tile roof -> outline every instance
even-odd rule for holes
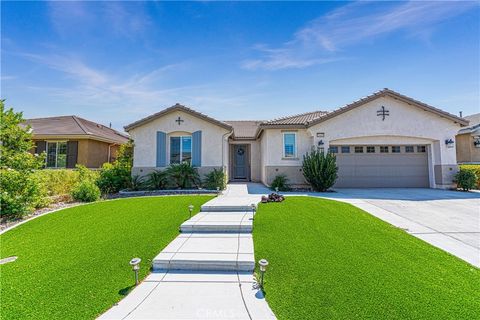
[[[309,123],[322,117],[326,116],[330,112],[324,111],[314,111],[280,118],[279,118],[261,123],[263,124],[261,125],[266,127],[268,126],[287,125],[301,125],[305,126]]]
[[[125,143],[129,140],[128,136],[106,126],[78,117],[74,115],[62,116],[41,118],[29,119],[25,120],[24,124],[31,126],[34,136],[59,136],[82,135],[88,136],[89,138],[94,139],[107,140],[116,143]]]
[[[260,129],[260,124],[264,121],[244,120],[234,120],[236,121],[225,120],[224,122],[228,124],[233,127],[234,134],[233,132],[233,134],[234,138],[243,139],[255,139]]]

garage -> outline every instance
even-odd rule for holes
[[[338,173],[338,178],[334,187],[342,188],[420,188],[429,187],[428,160],[427,147],[424,145],[334,145],[330,147],[330,152],[335,153],[337,157]]]

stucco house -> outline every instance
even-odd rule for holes
[[[47,155],[45,165],[46,168],[75,168],[75,164],[81,164],[89,168],[98,168],[107,162],[111,162],[115,160],[120,145],[128,142],[129,137],[109,127],[73,115],[71,116],[61,116],[31,119],[27,119],[24,124],[30,126],[32,130],[35,147],[32,153],[40,153],[45,151]]]
[[[456,137],[457,162],[463,164],[480,164],[480,113],[467,116],[463,118],[469,121],[469,126],[461,129],[458,133]]]
[[[450,188],[453,176],[458,171],[455,146],[455,137],[460,128],[469,125],[466,120],[388,89],[384,89],[333,111],[316,111],[265,121],[220,121],[178,104],[124,127],[135,143],[133,175],[145,175],[156,169],[161,169],[172,163],[188,161],[203,174],[215,168],[223,168],[230,181],[257,181],[269,185],[277,174],[286,174],[292,185],[301,186],[306,184],[302,174],[302,156],[313,148],[336,153],[339,175],[335,187],[417,187]]]

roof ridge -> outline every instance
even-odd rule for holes
[[[73,119],[82,130],[83,132],[84,130],[85,134],[92,134],[92,133],[88,131],[84,125],[83,125],[79,119],[83,120],[85,120],[81,118],[77,118],[77,116],[73,115],[71,116]]]
[[[264,124],[268,124],[272,122],[276,122],[278,121],[285,120],[293,118],[299,117],[316,113],[321,113],[328,114],[329,112],[330,111],[320,110],[314,110],[316,111],[312,111],[301,113],[288,116],[281,117],[272,119],[273,120],[268,120],[262,123]],[[307,122],[308,124],[308,121]]]
[[[105,125],[101,123],[95,122],[81,117],[75,116],[77,120],[81,120],[80,122],[82,121],[87,122],[98,127],[99,125],[101,129],[105,129],[113,132],[114,133],[124,137],[127,137],[128,139],[128,136],[123,134],[117,130]]]

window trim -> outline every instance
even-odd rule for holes
[[[380,146],[379,151],[379,153],[390,153],[390,146]],[[386,151],[382,151],[383,148],[386,148]]]
[[[401,146],[397,145],[392,145],[391,148],[391,153],[401,153]],[[399,151],[394,151],[397,150]]]
[[[351,152],[351,147],[349,146],[341,146],[340,150],[341,152],[339,153],[346,154],[350,154]],[[344,152],[344,148],[347,149],[348,147],[348,152]]]
[[[374,146],[366,146],[366,153],[376,153],[376,147]],[[373,148],[373,151],[368,151],[372,149],[368,149],[371,148]]]
[[[288,159],[293,159],[297,158],[297,132],[296,132],[287,131],[282,133],[283,143],[282,142],[283,148],[283,152],[282,150],[283,156],[283,158]],[[294,136],[293,155],[291,155],[287,156],[285,150],[286,145],[285,140],[285,136],[288,134],[293,134]]]
[[[59,148],[58,145],[60,143],[65,143],[66,147],[65,154],[67,160],[68,152],[68,141],[66,140],[47,140],[46,143],[45,150],[46,154],[45,163],[45,168],[52,169],[62,169],[67,167],[67,164],[65,160],[65,166],[59,167],[58,164],[58,152]],[[55,166],[48,166],[48,148],[49,144],[54,144],[56,145],[55,150]]]
[[[190,152],[190,164],[192,163],[193,149],[193,139],[192,135],[178,135],[173,136],[169,136],[169,164],[174,164],[174,162],[172,162],[172,154],[171,150],[172,142],[172,138],[179,138],[180,144],[180,159],[178,163],[179,164],[183,163],[184,162],[183,157],[183,138],[190,138],[191,149]]]
[[[354,153],[360,153],[358,154],[362,153],[363,155],[364,151],[364,146],[354,146]]]

